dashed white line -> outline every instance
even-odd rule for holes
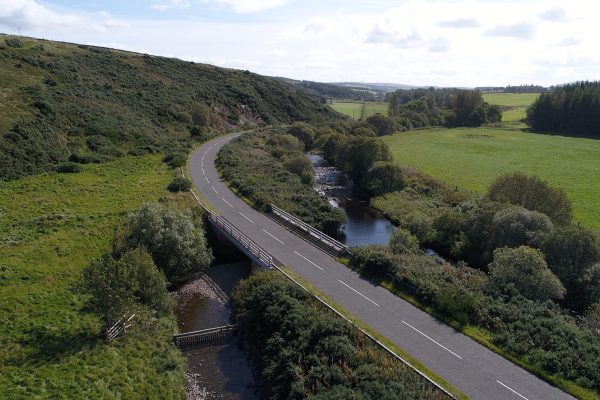
[[[232,208],[233,208],[235,207],[224,198],[221,199]]]
[[[215,188],[213,187],[215,186],[211,186],[212,190],[218,195],[219,194]]]
[[[498,383],[515,394],[522,398],[522,399],[529,400],[529,399],[517,392],[508,386],[501,382],[502,381],[497,380]]]
[[[323,270],[324,269],[312,261],[302,255],[296,251],[293,252],[308,262],[316,267],[321,270]]]
[[[283,245],[285,245],[285,243],[275,236],[269,232],[265,229],[262,229],[265,233]]]
[[[242,212],[238,212],[240,215],[249,221],[254,224],[254,221],[253,221],[244,214]]]
[[[403,319],[401,322],[403,323],[420,334],[439,346],[453,355],[462,360],[462,357],[457,354],[441,344],[432,338],[427,335],[405,321]]]
[[[202,167],[203,176],[204,175],[206,175],[205,172],[204,168]]]
[[[378,307],[379,307],[379,305],[369,298],[361,293],[344,282],[340,280],[337,280],[341,283],[350,289],[364,298]]]
[[[204,176],[207,182],[207,183],[211,183],[210,182],[206,175]]]

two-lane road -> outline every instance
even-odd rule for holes
[[[269,218],[253,209],[234,194],[220,178],[213,164],[219,149],[238,135],[231,135],[208,142],[192,154],[190,161],[191,178],[207,201],[235,226],[291,269],[353,315],[396,344],[471,398],[486,400],[535,400],[573,399],[572,397],[531,374],[386,290],[363,279],[359,275],[320,250],[296,236]]]

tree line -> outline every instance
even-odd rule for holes
[[[570,132],[592,136],[596,138],[600,137],[600,82],[590,82],[586,81],[554,87],[547,93],[543,93],[527,110],[527,123],[533,129],[542,131],[565,132]]]

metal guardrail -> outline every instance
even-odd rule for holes
[[[128,323],[135,317],[136,314],[132,314],[128,319],[124,321],[125,315],[120,319],[111,327],[105,333],[107,342],[110,342],[126,332],[127,328],[128,328],[132,325]]]
[[[317,240],[326,246],[341,254],[346,254],[350,253],[349,247],[342,243],[334,239],[291,214],[272,204],[270,204],[271,210],[275,215],[301,230],[311,237]]]
[[[222,326],[178,334],[173,336],[173,342],[179,349],[188,349],[201,346],[205,344],[214,343],[224,339],[233,335],[237,332],[238,325],[225,325],[227,326]]]

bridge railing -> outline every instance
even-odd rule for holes
[[[304,232],[315,240],[317,240],[326,246],[332,249],[339,254],[349,254],[350,252],[349,247],[315,228],[291,214],[272,204],[270,205],[271,211],[279,218]]]
[[[268,251],[264,249],[243,233],[226,219],[205,207],[192,189],[191,193],[199,204],[207,213],[209,221],[217,225],[229,235],[238,243],[258,259],[262,264],[268,268],[272,268],[274,264],[273,258]]]
[[[179,334],[173,335],[173,342],[179,349],[188,349],[208,344],[219,342],[227,338],[236,334],[238,326],[236,325],[225,325],[227,326],[222,326],[211,328]]]

